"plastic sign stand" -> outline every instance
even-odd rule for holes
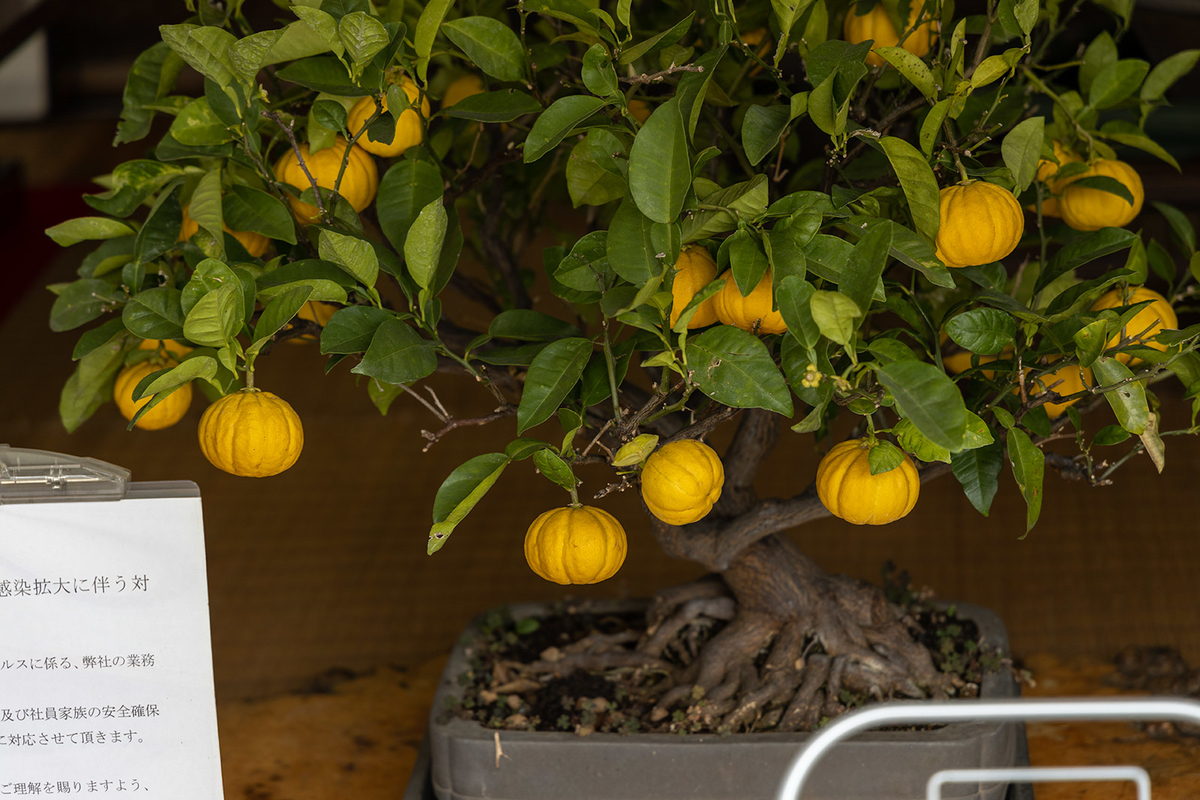
[[[99,461],[0,445],[0,796],[64,794],[151,800],[219,800],[223,798],[215,706],[202,517],[198,486],[191,482],[130,483],[128,471]]]

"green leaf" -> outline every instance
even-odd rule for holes
[[[518,410],[518,435],[552,417],[579,380],[592,352],[592,342],[583,338],[569,338],[552,342],[535,357],[528,371]]]
[[[968,418],[962,395],[952,380],[934,365],[918,361],[897,361],[876,368],[878,378],[894,395],[899,413],[913,422],[921,432],[934,443],[954,453],[962,448]]]
[[[1160,100],[1165,92],[1177,81],[1193,69],[1200,58],[1200,49],[1191,49],[1179,52],[1167,57],[1160,62],[1150,71],[1142,85],[1140,95],[1140,99],[1145,102],[1152,102]]]
[[[544,341],[548,342],[566,338],[578,338],[582,334],[576,326],[541,312],[527,309],[512,309],[502,312],[493,318],[487,333],[494,338],[505,338],[526,341]]]
[[[591,46],[583,56],[582,77],[584,84],[588,91],[600,97],[610,97],[620,91],[617,77],[607,48],[601,42]]]
[[[159,42],[144,51],[136,58],[128,75],[123,94],[123,106],[113,145],[137,141],[145,137],[150,131],[155,112],[146,107],[160,99],[172,89],[183,62],[165,42]]]
[[[114,378],[123,365],[124,347],[116,340],[94,350],[79,361],[75,370],[64,386],[60,396],[59,411],[64,427],[68,433],[73,432],[84,422],[104,403],[112,399]]]
[[[355,305],[340,309],[333,314],[321,332],[320,347],[321,354],[347,354],[365,352],[369,347],[375,334],[381,325],[394,318],[390,312],[376,307]]]
[[[927,115],[919,133],[919,140],[922,150],[926,156],[931,156],[939,134],[950,110],[952,99],[948,98],[937,102]]]
[[[626,190],[626,182],[620,175],[612,173],[595,160],[590,143],[586,139],[578,142],[572,150],[566,166],[566,176],[567,186],[574,208],[583,205],[600,206],[623,197]]]
[[[742,182],[714,192],[704,197],[705,205],[731,209],[743,217],[755,217],[766,210],[769,197],[767,175],[760,174],[748,181]],[[700,210],[689,214],[683,219],[681,229],[682,243],[686,244],[737,228],[737,221],[728,210]]]
[[[1158,419],[1157,415],[1151,412],[1144,430],[1140,435],[1145,451],[1150,458],[1158,473],[1162,473],[1165,466],[1165,446],[1159,434]]]
[[[243,304],[240,287],[229,283],[224,283],[216,289],[205,294],[188,312],[183,325],[183,336],[198,345],[218,348],[225,347],[241,327],[243,315]]]
[[[931,168],[922,153],[906,141],[896,137],[883,137],[880,143],[899,179],[917,231],[931,241],[936,239],[940,223],[939,188]]]
[[[760,245],[758,239],[746,230],[735,232],[727,241],[729,259],[733,277],[740,293],[746,298],[757,287],[765,275],[769,265],[767,258]]]
[[[607,255],[607,231],[594,231],[580,238],[565,257],[559,263],[553,274],[554,279],[563,285],[580,292],[602,292],[608,287],[611,276],[611,267]]]
[[[222,28],[189,24],[163,25],[159,29],[163,39],[186,63],[202,75],[222,86],[229,85],[235,76],[228,55],[229,47],[236,42],[236,37]]]
[[[763,106],[750,104],[747,109],[741,126],[741,137],[746,156],[751,165],[756,165],[776,148],[782,135],[787,128],[791,120],[790,106],[784,105]]]
[[[139,265],[145,264],[174,249],[178,241],[182,223],[182,212],[179,200],[180,184],[174,184],[170,190],[162,192],[152,207],[145,222],[136,237],[134,248],[134,261]],[[141,279],[135,281],[136,285],[128,287],[134,292],[141,291]]]
[[[983,355],[994,355],[1000,353],[1005,346],[1013,344],[1016,331],[1016,323],[1012,317],[998,310],[990,308],[976,308],[953,317],[946,324],[946,331],[952,340],[966,350]]]
[[[1045,457],[1042,451],[1033,443],[1025,432],[1018,428],[1012,428],[1008,434],[1008,454],[1016,482],[1027,504],[1027,522],[1026,535],[1034,527],[1040,514],[1043,496],[1044,462]]]
[[[995,443],[988,446],[956,453],[951,456],[951,469],[973,506],[984,516],[988,516],[991,504],[998,488],[998,480],[1004,461],[1004,449],[1001,444]]]
[[[135,229],[128,224],[119,220],[102,217],[80,217],[63,222],[46,229],[45,233],[58,245],[65,247],[87,240],[107,240],[135,233]]]
[[[621,202],[610,223],[606,244],[607,261],[621,278],[635,285],[641,285],[662,273],[663,269],[652,241],[651,233],[652,221],[641,212],[633,201],[627,198]]]
[[[367,288],[374,288],[378,276],[379,262],[375,250],[368,241],[329,230],[321,230],[319,241],[319,254],[322,259],[338,266]]]
[[[1011,70],[1016,60],[1019,56],[1020,51],[1016,51],[1018,55],[1010,55],[1011,50],[1003,54],[993,55],[986,58],[981,62],[971,75],[970,80],[971,89],[978,89],[988,85],[1001,77]]]
[[[893,428],[893,432],[902,448],[921,461],[951,463],[951,455],[949,450],[934,443],[923,434],[910,419],[901,419]]]
[[[81,279],[72,283],[56,298],[50,313],[50,329],[55,332],[71,330],[87,323],[99,317],[108,309],[116,307],[120,301],[122,293],[108,281],[96,279]]]
[[[181,304],[181,292],[173,287],[164,286],[145,290],[129,298],[122,312],[122,319],[125,326],[130,332],[142,338],[167,339],[183,337],[185,316]]]
[[[440,550],[456,527],[477,504],[498,479],[510,462],[508,457],[501,453],[488,453],[473,458],[456,468],[440,487],[435,497],[433,512],[433,524],[429,534],[427,553],[431,555]]]
[[[135,388],[132,395],[134,401],[162,393],[168,393],[194,380],[210,380],[216,377],[218,370],[217,358],[202,355],[188,358],[174,367],[147,375]]]
[[[684,19],[670,28],[638,44],[623,49],[618,62],[623,66],[631,64],[644,55],[662,47],[678,42],[689,29],[695,16],[695,10]]]
[[[482,16],[472,16],[449,21],[441,25],[441,30],[465,53],[471,62],[486,74],[501,81],[522,81],[525,77],[525,62],[520,41],[508,25],[496,19]]]
[[[937,85],[932,73],[922,59],[902,47],[874,47],[873,52],[882,58],[895,68],[923,95],[931,102],[936,102],[938,91]]]
[[[1088,234],[1062,247],[1050,260],[1036,282],[1036,290],[1040,291],[1052,281],[1078,267],[1131,246],[1132,242],[1138,238],[1137,234],[1124,229],[1108,227]]]
[[[1133,373],[1126,365],[1111,357],[1100,357],[1092,363],[1093,374],[1099,387],[1108,387],[1128,380],[1121,387],[1102,393],[1113,410],[1121,427],[1133,434],[1139,435],[1143,433],[1149,420],[1150,413],[1143,383],[1131,381]]]
[[[535,162],[552,151],[579,125],[606,105],[606,101],[600,98],[581,95],[570,95],[559,99],[538,116],[526,138],[523,157],[525,163]]]
[[[538,451],[552,446],[547,443],[533,438],[523,437],[511,441],[505,448],[505,455],[513,461],[521,461],[533,456]]]
[[[853,339],[857,324],[857,320],[863,316],[856,303],[839,292],[817,290],[812,295],[809,302],[812,316],[822,335],[839,344],[845,346]]]
[[[78,341],[72,355],[72,359],[77,361],[97,349],[113,341],[115,337],[124,333],[125,327],[122,318],[114,318],[97,327],[85,332]]]
[[[369,376],[391,384],[411,384],[428,376],[436,370],[437,358],[433,343],[421,337],[401,319],[393,318],[379,325],[361,362],[350,370],[354,373]]]
[[[1115,178],[1108,176],[1094,175],[1073,180],[1070,185],[1074,188],[1086,188],[1098,190],[1113,194],[1123,199],[1132,206],[1133,202],[1133,195],[1125,184]]]
[[[463,99],[448,109],[443,110],[447,116],[490,123],[509,122],[525,115],[540,112],[543,108],[533,97],[526,93],[515,89],[502,90],[480,93]]]
[[[705,331],[688,343],[688,368],[692,370],[695,383],[705,394],[720,403],[737,408],[764,408],[791,418],[794,411],[788,386],[762,340],[748,332],[726,325],[719,325]]]
[[[676,86],[676,95],[679,99],[680,111],[687,125],[689,140],[693,138],[710,82],[717,66],[727,50],[727,46],[722,46],[701,56],[693,64],[698,71],[684,73]]]
[[[1137,91],[1146,77],[1150,67],[1147,62],[1136,59],[1123,59],[1105,67],[1096,76],[1088,92],[1088,104],[1094,108],[1102,110],[1115,106]]]
[[[1117,47],[1111,35],[1106,31],[1102,31],[1086,48],[1083,55],[1083,62],[1079,70],[1079,89],[1081,93],[1087,94],[1099,73],[1107,67],[1117,62],[1119,58]]]
[[[295,229],[289,209],[283,202],[266,192],[235,183],[224,196],[222,202],[222,212],[224,221],[231,230],[255,232],[265,236],[292,244],[296,244]]]
[[[1002,154],[1005,164],[1012,174],[1016,183],[1016,194],[1022,193],[1032,182],[1036,174],[1040,153],[1043,145],[1045,118],[1040,116],[1034,116],[1018,124],[1005,136],[1002,145]]]
[[[193,192],[189,206],[189,215],[199,226],[202,231],[192,240],[198,243],[207,256],[225,260],[224,239],[224,225],[223,221],[221,167],[217,166],[205,173]]]
[[[361,67],[369,62],[390,43],[390,38],[384,24],[363,11],[354,11],[343,16],[338,23],[337,28],[338,36],[355,65]]]
[[[575,488],[578,482],[571,469],[563,459],[551,450],[547,449],[540,449],[533,454],[533,460],[538,470],[552,482],[569,491]]]
[[[1195,230],[1187,216],[1176,207],[1158,201],[1151,203],[1167,220],[1173,231],[1185,248],[1189,257],[1196,252],[1196,237]]]
[[[686,196],[691,185],[691,166],[689,161],[686,128],[680,112],[678,98],[674,97],[656,108],[636,136],[629,154],[629,180],[630,194],[641,212],[651,220],[665,224],[675,222],[681,213]]]
[[[247,352],[256,352],[262,348],[253,346],[265,342],[291,321],[310,298],[312,291],[310,286],[297,286],[278,295],[267,304],[259,318],[254,330],[253,344]]]
[[[1084,326],[1074,333],[1073,340],[1076,346],[1076,352],[1081,366],[1090,367],[1097,358],[1103,353],[1107,340],[1107,324],[1105,319],[1099,319]]]
[[[876,475],[886,473],[900,466],[905,460],[906,456],[898,447],[884,440],[878,440],[868,453],[868,460],[870,475]]]
[[[1118,425],[1108,425],[1101,429],[1095,436],[1092,443],[1093,446],[1110,446],[1122,443],[1130,438],[1131,434],[1123,428]]]
[[[381,180],[376,205],[380,226],[388,240],[397,251],[403,251],[409,230],[421,211],[443,196],[443,184],[441,174],[435,166],[425,161],[413,160],[403,160],[391,167]]]
[[[212,110],[206,97],[201,97],[191,101],[175,118],[170,127],[170,134],[183,145],[198,146],[223,144],[232,141],[233,136],[226,124],[220,120]]]
[[[892,226],[883,224],[870,227],[855,246],[852,258],[855,269],[846,271],[839,284],[839,291],[852,301],[859,310],[869,310],[880,277],[887,262],[892,244],[891,240]]]
[[[454,0],[430,0],[422,10],[415,28],[414,39],[414,50],[417,57],[417,73],[422,82],[426,81],[428,64],[437,34],[443,23],[443,20]]]

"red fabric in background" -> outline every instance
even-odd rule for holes
[[[62,250],[44,233],[45,229],[71,218],[97,214],[80,199],[82,194],[96,191],[97,187],[87,182],[75,185],[29,189],[12,193],[7,213],[0,213],[0,252],[2,260],[0,288],[0,320],[4,319],[29,291],[44,291],[46,268]],[[80,259],[87,251],[86,247],[80,247]]]

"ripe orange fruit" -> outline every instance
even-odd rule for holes
[[[690,303],[695,294],[716,279],[716,263],[703,246],[694,245],[683,249],[675,266],[677,271],[671,288],[673,299],[670,322],[673,327],[686,306]],[[698,306],[687,324],[689,329],[704,327],[716,323],[718,319],[713,303],[713,298],[709,297]]]
[[[1091,369],[1070,364],[1040,377],[1033,382],[1032,393],[1035,397],[1044,390],[1051,390],[1062,398],[1080,392],[1094,384]],[[1048,402],[1043,404],[1050,419],[1056,419],[1063,414],[1068,407],[1077,403],[1077,398],[1062,402]]]
[[[1100,297],[1090,309],[1096,311],[1130,305],[1146,301],[1153,301],[1144,307],[1127,322],[1122,332],[1115,335],[1106,343],[1106,349],[1118,346],[1124,336],[1131,339],[1133,343],[1165,352],[1167,346],[1152,340],[1160,331],[1177,329],[1178,323],[1176,315],[1167,299],[1157,292],[1142,286],[1122,290],[1115,289]],[[1143,360],[1124,353],[1119,353],[1114,357],[1128,366],[1140,364]]]
[[[888,472],[871,475],[868,456],[872,446],[866,439],[844,441],[834,446],[818,465],[816,483],[819,499],[833,515],[853,524],[880,525],[890,523],[907,515],[915,505],[919,496],[920,479],[915,466],[907,455],[899,466]]]
[[[769,269],[748,296],[743,297],[735,282],[731,270],[727,270],[719,277],[726,282],[724,286],[712,299],[717,316],[722,323],[760,334],[775,334],[787,332],[787,326],[779,310],[773,310],[773,275]]]
[[[341,195],[357,212],[361,212],[374,200],[379,184],[378,170],[372,157],[357,145],[351,147],[343,137],[337,136],[332,146],[310,155],[307,143],[300,145],[300,154],[318,186],[324,189],[333,189],[349,146],[349,158],[339,191]],[[275,177],[282,183],[290,185],[302,192],[311,188],[311,184],[298,162],[295,151],[290,147],[274,165]],[[303,223],[309,223],[317,220],[318,212],[316,207],[302,201],[297,197],[289,196],[288,200],[297,219]]]
[[[1119,160],[1099,159],[1091,164],[1087,172],[1067,179],[1065,187],[1060,190],[1059,208],[1063,221],[1076,230],[1095,231],[1105,227],[1122,227],[1130,223],[1140,213],[1144,200],[1144,188],[1140,177],[1133,167]],[[1106,176],[1116,179],[1129,190],[1134,200],[1132,205],[1122,197],[1103,190],[1072,185],[1077,181],[1090,176]]]
[[[357,139],[356,144],[368,152],[383,157],[393,157],[401,155],[410,147],[421,143],[423,139],[423,130],[422,121],[431,115],[430,103],[427,98],[421,98],[419,115],[415,108],[407,108],[400,113],[396,122],[394,135],[391,143],[376,142],[369,133],[364,133]],[[359,100],[351,110],[348,117],[347,128],[352,136],[358,135],[376,109],[375,98],[367,96]],[[420,94],[419,88],[411,78],[405,77],[398,84],[404,91],[410,102],[415,104]],[[383,113],[388,113],[386,97],[382,99]]]
[[[857,44],[867,40],[873,40],[872,51],[866,58],[866,63],[873,66],[882,66],[887,62],[874,52],[876,48],[901,46],[918,57],[924,57],[937,39],[939,24],[927,15],[917,24],[922,8],[922,0],[914,0],[910,8],[908,28],[911,32],[902,42],[883,4],[877,2],[867,14],[858,15],[854,6],[847,12],[843,27],[844,39],[851,44]]]
[[[291,467],[300,455],[304,443],[303,429],[299,417],[289,404],[274,394],[256,389],[246,389],[224,397],[209,406],[200,420],[198,435],[201,451],[215,467],[231,474],[246,477],[265,477],[278,474]]]
[[[132,398],[133,392],[142,379],[151,374],[164,368],[164,365],[150,361],[143,361],[131,366],[123,368],[118,375],[114,385],[114,400],[120,412],[126,420],[132,420],[138,411],[152,399],[148,396],[135,402]],[[189,409],[192,397],[192,387],[190,383],[175,390],[139,419],[134,427],[146,430],[158,430],[170,427],[180,421]]]
[[[161,348],[176,359],[180,359],[187,354],[191,352],[193,348],[189,346],[172,339],[143,339],[139,344],[139,350],[146,350],[157,351]]]
[[[270,244],[269,238],[256,232],[248,231],[234,231],[224,224],[224,230],[234,236],[250,255],[256,258],[261,257],[266,251]],[[183,208],[181,231],[179,241],[188,241],[199,229],[199,224],[188,215],[188,205]]]
[[[600,508],[581,506],[554,509],[544,512],[528,528],[524,542],[524,552],[530,568],[543,579],[560,584],[590,584],[599,582],[615,575],[624,562],[627,551],[627,539],[623,526],[610,514]]]
[[[1018,202],[1011,192],[997,185],[977,180],[942,188],[940,192],[940,227],[936,238],[937,256],[948,267],[955,268],[988,264],[1004,258],[1014,250],[1024,231],[1024,214]]]
[[[686,525],[706,517],[720,496],[724,480],[723,464],[714,450],[704,443],[694,440],[681,440],[664,445],[651,455],[647,461],[641,475],[641,491],[644,502],[655,517],[671,525]]]
[[[473,74],[466,74],[457,78],[448,85],[442,97],[441,105],[443,109],[451,107],[468,97],[483,93],[485,89],[485,84],[480,76]]]

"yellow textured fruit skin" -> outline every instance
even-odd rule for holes
[[[1077,393],[1094,384],[1091,369],[1074,365],[1068,365],[1039,377],[1034,381],[1033,392],[1035,396],[1042,393],[1044,388],[1064,397]],[[1043,405],[1050,419],[1056,419],[1063,414],[1068,407],[1077,403],[1078,399],[1061,402],[1048,402]]]
[[[201,451],[215,467],[231,474],[246,477],[266,477],[279,474],[293,465],[302,451],[304,439],[300,418],[288,403],[272,393],[258,390],[244,390],[224,397],[209,406],[200,420],[198,435]]]
[[[942,357],[942,364],[951,375],[957,375],[971,368],[973,353],[965,350],[961,350]],[[1012,357],[1013,349],[1008,346],[1000,355],[979,355],[978,360],[979,366],[1001,359],[1008,359]],[[981,370],[982,376],[989,380],[995,377],[995,370]]]
[[[394,157],[403,154],[408,148],[421,143],[423,136],[422,118],[428,119],[431,113],[430,104],[427,98],[422,98],[420,104],[420,116],[414,108],[403,109],[396,122],[395,132],[391,143],[376,142],[369,133],[362,134],[355,144],[368,152],[383,157]],[[373,97],[364,97],[353,106],[348,117],[347,127],[351,134],[357,134],[377,108]],[[406,77],[398,84],[404,91],[410,103],[416,103],[420,91],[414,81]],[[382,100],[384,113],[389,109],[386,98]]]
[[[223,229],[235,237],[252,257],[258,258],[264,254],[269,246],[270,240],[265,236],[256,232],[248,231],[234,231],[224,224]],[[179,241],[188,241],[199,229],[199,224],[188,215],[188,205],[182,209],[182,223]]]
[[[449,108],[455,105],[465,98],[483,93],[485,89],[484,81],[478,76],[471,73],[460,77],[451,82],[443,94],[441,104],[442,108]]]
[[[132,420],[139,409],[150,401],[151,397],[145,397],[135,403],[131,394],[144,377],[165,367],[149,361],[144,361],[122,369],[118,375],[114,385],[114,400],[120,412],[126,420]],[[134,427],[146,430],[160,430],[171,426],[180,421],[189,409],[192,397],[192,387],[190,382],[173,392],[139,419]]]
[[[357,212],[361,212],[374,200],[378,187],[379,179],[377,167],[371,156],[356,144],[350,148],[350,155],[340,188],[340,194]],[[301,155],[318,186],[324,189],[333,189],[349,142],[339,135],[332,146],[310,155],[307,143],[300,145]],[[277,179],[296,188],[302,192],[312,187],[298,162],[294,151],[290,147],[276,163],[274,168]],[[316,221],[319,212],[316,207],[289,195],[288,200],[298,220],[304,223]]]
[[[937,22],[930,20],[919,26],[901,43],[895,27],[882,3],[878,3],[867,13],[860,16],[853,7],[847,12],[843,27],[844,39],[851,44],[857,44],[869,39],[873,41],[871,50],[866,59],[866,63],[873,66],[882,66],[887,62],[875,52],[876,48],[900,46],[918,57],[924,57],[937,39]],[[921,2],[915,2],[911,5],[908,26],[911,30],[916,24],[921,8]]]
[[[1024,231],[1024,214],[1018,202],[1011,192],[996,185],[981,181],[973,181],[943,188],[940,193],[940,226],[936,241],[938,258],[948,267],[954,268],[989,264],[1008,256],[1017,245]]]
[[[787,326],[779,310],[772,310],[773,300],[772,273],[769,269],[757,286],[751,291],[750,295],[743,297],[736,284],[731,270],[727,270],[719,277],[726,282],[724,286],[712,299],[717,316],[722,323],[760,334],[779,334],[787,331]]]
[[[180,343],[172,339],[145,339],[140,342],[139,347],[140,350],[146,350],[157,351],[161,346],[167,353],[176,358],[181,358],[194,349],[191,347]]]
[[[1092,163],[1088,171],[1068,179],[1060,194],[1059,209],[1063,221],[1072,228],[1082,231],[1095,231],[1105,227],[1122,227],[1130,223],[1141,211],[1144,200],[1144,188],[1140,177],[1133,167],[1122,161],[1106,159],[1099,159]],[[1135,202],[1131,205],[1123,198],[1100,189],[1073,186],[1076,181],[1093,176],[1106,176],[1116,179],[1129,190]]]
[[[1069,163],[1082,161],[1082,159],[1066,149],[1058,140],[1052,140],[1053,150],[1058,163],[1043,159],[1039,159],[1035,180],[1045,183],[1052,196],[1045,196],[1042,201],[1042,217],[1060,217],[1061,213],[1057,197],[1063,187],[1062,182],[1053,180],[1059,169]],[[1036,213],[1036,204],[1026,207],[1031,211]]]
[[[583,506],[553,509],[543,513],[528,528],[524,544],[525,555],[530,568],[543,579],[564,585],[597,583],[613,576],[623,564],[627,551],[627,541],[624,529],[611,514],[599,508]]]
[[[1164,352],[1167,346],[1152,340],[1160,331],[1177,329],[1178,323],[1176,315],[1168,301],[1160,294],[1144,287],[1136,287],[1129,291],[1112,290],[1097,300],[1090,310],[1097,311],[1131,305],[1146,301],[1153,301],[1139,311],[1125,326],[1124,335],[1134,340],[1138,344]],[[1117,353],[1116,358],[1124,364],[1132,366],[1142,363],[1142,359],[1137,358],[1125,353]],[[1106,343],[1106,348],[1113,348],[1120,344],[1123,333],[1118,333]]]
[[[714,450],[706,444],[693,440],[682,440],[664,445],[651,455],[646,463],[641,476],[641,489],[643,501],[654,516],[670,525],[686,525],[706,517],[720,496],[724,480],[723,464]]]
[[[716,279],[716,264],[709,254],[706,248],[697,245],[686,248],[682,251],[676,264],[677,271],[672,286],[673,302],[670,321],[672,328],[684,309],[698,291]],[[701,303],[696,309],[687,326],[690,329],[710,326],[719,320],[711,297]]]
[[[870,447],[865,440],[848,440],[835,445],[819,464],[816,479],[818,495],[823,504],[833,515],[853,524],[880,525],[890,523],[907,515],[916,504],[919,495],[920,479],[915,466],[906,454],[901,465],[888,472],[871,476],[869,464]]]

